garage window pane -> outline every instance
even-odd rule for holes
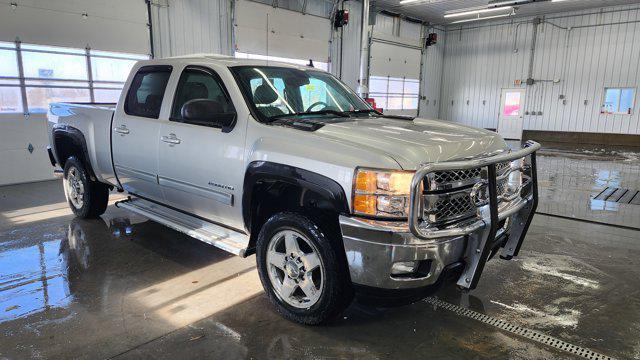
[[[89,82],[79,81],[71,81],[49,80],[26,80],[25,83],[27,87],[70,87],[89,88]]]
[[[16,52],[12,50],[0,49],[0,76],[7,77],[19,77],[17,61]],[[0,43],[0,47],[2,47],[2,43]]]
[[[402,110],[403,98],[394,96],[389,96],[387,106],[388,109],[393,110]]]
[[[87,80],[87,66],[85,56],[60,54],[44,53],[23,51],[22,54],[24,71],[25,77],[40,78],[51,78],[81,80]]]
[[[379,77],[373,76],[370,78],[369,91],[371,93],[387,93],[388,82],[388,78],[384,77]]]
[[[137,60],[120,59],[93,57],[91,58],[92,76],[94,81],[114,81],[125,82],[131,69]]]
[[[415,80],[411,80],[407,79],[404,84],[404,94],[418,95],[419,93],[419,81]]]
[[[122,89],[94,89],[94,96],[95,102],[100,103],[117,103],[119,99]]]
[[[50,102],[90,102],[90,96],[89,89],[67,88],[53,88],[31,87],[26,87],[27,97],[27,101],[29,105],[29,112],[34,113],[46,113]]]
[[[60,52],[64,53],[80,55],[84,55],[86,51],[85,49],[75,48],[71,48],[52,46],[41,45],[29,44],[25,44],[21,44],[21,48],[23,51],[27,51],[31,50],[35,51],[54,52]]]
[[[15,113],[23,111],[23,106],[22,101],[21,92],[19,87],[0,87],[0,113]]]
[[[149,59],[149,55],[137,54],[126,53],[114,52],[103,51],[97,50],[93,50],[93,48],[90,52],[91,56],[98,57],[106,57],[119,58],[137,60],[145,60]]]
[[[370,96],[374,99],[377,108],[381,108],[383,109],[387,108],[387,97],[384,95],[375,95],[371,94]]]
[[[390,78],[389,81],[389,91],[388,89],[389,94],[403,94],[404,83],[403,79],[394,78]]]
[[[407,97],[403,98],[403,109],[406,110],[413,110],[418,108],[418,98],[416,97]]]

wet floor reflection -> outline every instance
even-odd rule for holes
[[[0,230],[0,333],[6,335],[0,348],[0,356],[25,357],[25,350],[34,349],[39,354],[80,354],[88,345],[105,344],[92,350],[95,357],[108,357],[186,325],[226,310],[263,292],[254,268],[255,260],[237,257],[139,216],[111,207],[101,219],[89,220],[63,218],[21,227]],[[65,335],[74,338],[73,342],[51,340],[63,328]]]
[[[542,151],[538,158],[538,174],[540,194],[538,212],[547,213],[562,216],[617,225],[636,227],[640,226],[638,219],[640,219],[640,206],[631,204],[622,204],[610,201],[596,200],[595,197],[606,187],[633,189],[640,190],[640,162],[635,158],[629,161],[625,160],[594,158],[580,154],[572,156],[558,155]]]
[[[26,247],[20,247],[12,248],[10,243],[0,247],[0,293],[0,322],[10,320],[53,308],[67,306],[72,299],[67,280],[67,262],[65,256],[61,256],[61,240],[50,240]]]
[[[69,222],[65,231],[56,232],[45,234],[44,239],[36,242],[24,241],[24,237],[11,241],[3,241],[0,246],[0,322],[6,321],[54,309],[67,307],[75,299],[70,284],[76,277],[88,270],[95,259],[90,243],[89,228],[96,225],[80,219],[74,219]],[[110,218],[104,230],[109,229],[116,238],[122,234],[131,235],[132,229],[131,220],[127,218]],[[105,254],[98,254],[95,256],[105,256]],[[138,219],[139,222],[147,219]]]
[[[442,310],[424,302],[386,310],[354,303],[340,319],[326,327],[304,327],[287,321],[277,314],[263,294],[254,268],[255,258],[241,259],[112,206],[100,220],[82,220],[47,212],[35,219],[25,210],[15,216],[30,216],[25,223],[0,226],[0,332],[3,336],[0,357],[109,358],[119,354],[118,358],[351,358],[562,358],[564,354]],[[494,259],[486,267],[478,289],[470,294],[460,293],[454,286],[437,295],[447,302],[561,338],[570,342],[623,358],[634,358],[639,350],[640,302],[636,301],[640,276],[640,232],[539,216],[532,225],[520,257],[510,262]],[[638,224],[638,207],[591,202],[593,194],[608,186],[640,189],[640,163],[540,155],[541,210],[568,216]]]

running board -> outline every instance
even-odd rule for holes
[[[240,232],[235,231],[198,218],[146,200],[137,198],[115,202],[116,207],[122,208],[141,215],[182,233],[236,255],[244,257],[249,243],[249,236]]]

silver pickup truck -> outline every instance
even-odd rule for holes
[[[138,62],[133,68],[117,104],[88,104],[54,103],[50,105],[50,159],[63,179],[65,193],[73,213],[84,218],[100,216],[106,209],[110,189],[126,192],[129,198],[115,205],[139,214],[212,245],[243,257],[256,253],[258,273],[268,296],[282,316],[304,324],[319,324],[340,314],[356,296],[389,304],[398,304],[417,300],[452,282],[467,290],[475,288],[486,262],[499,252],[503,260],[517,256],[537,205],[537,194],[535,153],[539,145],[530,141],[522,150],[510,151],[504,141],[493,132],[442,121],[389,116],[375,110],[331,74],[310,67],[201,55]]]

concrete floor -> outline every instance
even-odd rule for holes
[[[72,218],[65,202],[59,181],[0,187],[0,358],[229,358],[509,358],[528,359],[569,358],[571,354],[470,318],[425,301],[399,308],[381,309],[353,304],[341,320],[325,327],[305,327],[287,321],[276,314],[263,294],[254,265],[254,257],[240,259],[145,219],[110,206],[102,219],[87,221]],[[536,216],[519,257],[513,261],[492,260],[486,268],[477,290],[466,296],[451,287],[436,296],[439,300],[466,308],[510,324],[549,335],[575,345],[617,358],[640,358],[640,230],[640,206],[599,202],[592,199],[603,187],[612,186],[640,189],[640,160],[631,152],[623,154],[579,152],[558,149],[539,156],[541,203],[539,211],[548,214]]]

